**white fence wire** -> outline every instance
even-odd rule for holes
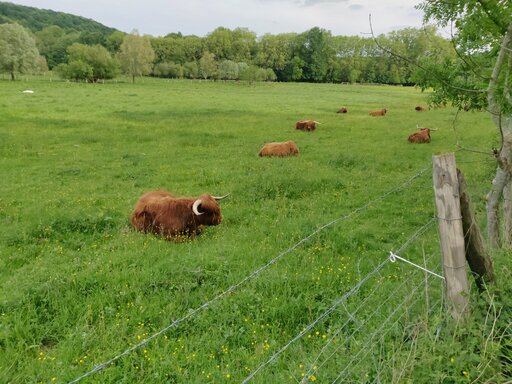
[[[293,344],[305,335],[319,323],[335,311],[336,308],[348,300],[347,299],[356,294],[362,286],[381,271],[391,260],[386,258],[351,289],[339,299],[327,310],[281,348],[243,380],[242,384],[249,382],[256,374],[275,360]],[[328,341],[317,357],[311,364],[307,374],[305,376],[305,380],[313,376],[316,371],[325,364],[326,361],[333,357],[339,348],[334,351],[322,364],[316,366],[320,356],[339,334],[345,325],[350,321],[356,317],[357,311],[349,313],[349,318]],[[380,301],[377,307],[370,315],[366,315],[366,321],[360,324],[352,334],[356,333],[373,318],[375,314],[382,312],[382,308],[405,286],[411,283],[411,277],[407,278],[401,284],[388,293],[388,297],[384,301]],[[399,249],[397,253],[402,251],[414,241],[426,232],[434,224],[434,219],[431,219],[407,240]],[[404,300],[396,306],[390,317],[394,315],[399,308],[408,300]],[[360,353],[358,353],[345,368],[340,375],[343,375]],[[415,292],[419,289],[420,285],[414,287],[411,294]],[[373,335],[375,336],[380,331],[376,331]],[[422,284],[427,283],[423,280]],[[363,307],[361,304],[358,309]],[[368,296],[363,302],[367,300]],[[423,270],[426,269],[419,267]]]

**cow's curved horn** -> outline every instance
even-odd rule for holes
[[[197,199],[193,204],[192,209],[194,214],[198,216],[204,214],[204,212],[199,212],[199,210],[198,209],[202,202],[201,199]]]
[[[323,124],[321,122],[315,121],[313,122],[317,124]]]
[[[228,194],[218,197],[220,196],[210,196],[217,201],[219,201],[225,198],[231,194],[232,193],[228,193]]]

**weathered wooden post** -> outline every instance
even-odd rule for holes
[[[465,179],[461,170],[457,169],[457,175],[459,187],[460,204],[462,217],[462,224],[464,237],[466,260],[470,268],[474,275],[475,281],[479,291],[485,290],[485,283],[493,283],[495,280],[492,261],[486,251],[482,234],[476,220],[471,204],[470,198],[467,191]]]
[[[466,317],[469,313],[469,285],[466,270],[466,263],[459,195],[458,180],[456,171],[455,158],[453,153],[433,157],[433,179],[438,225],[441,247],[444,273],[447,295],[452,304],[452,316],[458,320]]]

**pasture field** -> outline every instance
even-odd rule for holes
[[[434,216],[431,168],[431,155],[455,150],[459,167],[464,171],[479,220],[484,223],[484,198],[496,167],[491,156],[458,148],[486,151],[499,144],[496,130],[485,112],[458,113],[450,107],[415,113],[415,105],[426,105],[427,93],[404,87],[321,84],[246,83],[144,79],[136,83],[79,84],[32,78],[22,81],[0,81],[0,383],[62,383],[71,381],[189,314],[181,323],[81,381],[88,383],[214,383],[241,382],[323,313]],[[427,313],[411,305],[409,323],[399,322],[390,334],[350,375],[352,382],[467,382],[477,377],[481,354],[463,349],[465,340],[450,336],[443,309]],[[178,244],[130,230],[129,214],[142,192],[162,188],[183,196],[232,194],[221,203],[223,224],[208,228],[195,240]],[[342,326],[345,310],[336,310],[255,375],[251,383],[296,383],[303,379],[331,383],[351,358],[349,346],[311,376],[306,371],[327,340]],[[397,263],[388,265],[346,305],[351,312],[371,289],[376,291],[376,301],[384,301],[406,276],[423,275],[413,268]],[[438,238],[434,226],[402,255],[417,262],[429,259],[428,268],[440,273]],[[264,142],[295,140],[301,156],[286,158],[260,158],[256,155]],[[405,139],[418,125],[436,128],[430,145],[412,145]],[[494,255],[498,278],[505,282],[511,275],[507,253]],[[411,323],[420,324],[424,336],[408,346],[403,330]],[[295,131],[295,121],[308,118],[322,122],[314,133]],[[376,330],[384,317],[379,311],[374,318],[362,318],[342,328],[347,334],[359,321]],[[485,375],[495,378],[498,360],[487,355]],[[440,283],[433,280],[425,299],[439,299]],[[425,172],[401,190],[378,199],[426,168]],[[386,117],[369,117],[368,110],[388,108]],[[345,215],[350,216],[314,234],[315,229]],[[284,252],[283,256],[257,274],[251,274]],[[350,109],[347,114],[335,114],[342,105]],[[217,297],[206,308],[190,312]],[[34,89],[34,94],[22,94],[23,89]],[[248,276],[252,277],[219,297]],[[312,233],[310,239],[289,250]],[[411,359],[395,359],[394,353]],[[484,343],[485,335],[474,344]]]

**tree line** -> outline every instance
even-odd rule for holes
[[[172,33],[163,37],[141,36],[135,31],[129,34],[118,31],[111,32],[81,32],[52,25],[35,32],[29,31],[16,24],[0,24],[0,29],[17,29],[16,35],[25,35],[18,44],[29,50],[37,49],[38,54],[37,65],[24,65],[14,70],[5,54],[0,56],[0,69],[14,77],[15,72],[24,73],[30,67],[32,71],[49,69],[68,79],[94,81],[113,78],[122,72],[131,75],[134,81],[137,76],[146,75],[169,78],[264,81],[379,83],[388,84],[415,84],[419,75],[415,63],[427,59],[431,62],[441,62],[453,59],[454,54],[449,41],[438,35],[435,27],[408,28],[375,37],[335,36],[329,31],[316,27],[302,33],[268,34],[258,37],[255,33],[243,28],[231,29],[220,27],[203,37],[192,35],[185,36],[180,33]],[[14,44],[3,37],[8,34],[0,32],[0,47]],[[389,52],[399,53],[403,60],[399,60]]]

